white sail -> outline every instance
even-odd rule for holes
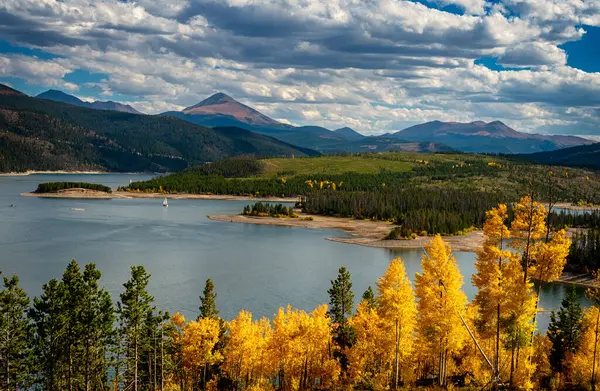
[[[165,207],[169,207],[168,206],[167,198],[165,198],[162,204],[164,208]]]

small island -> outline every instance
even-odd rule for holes
[[[84,198],[105,199],[109,199],[113,198],[112,189],[106,185],[81,182],[51,182],[47,183],[41,183],[33,193],[22,193],[26,196],[34,196],[46,198]]]

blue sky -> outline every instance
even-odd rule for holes
[[[182,109],[220,90],[278,120],[295,124],[312,124],[335,128],[347,125],[366,134],[380,134],[430,120],[458,121],[501,120],[520,131],[554,134],[574,134],[600,138],[600,2],[589,0],[364,0],[170,0],[165,2],[104,0],[0,0],[0,81],[33,96],[53,87],[87,100],[113,100],[128,103],[143,112],[152,113]]]

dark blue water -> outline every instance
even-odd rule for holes
[[[53,181],[80,181],[102,183],[115,188],[128,182],[147,179],[149,175],[36,175],[17,177],[0,177],[0,269],[7,275],[18,274],[22,285],[30,295],[39,295],[42,284],[53,278],[60,278],[68,262],[75,257],[81,265],[93,261],[103,273],[102,282],[116,299],[129,275],[130,265],[144,265],[152,275],[149,290],[156,300],[157,307],[173,313],[179,310],[188,318],[197,316],[199,300],[206,278],[212,278],[216,286],[218,306],[224,318],[229,319],[245,308],[258,316],[272,316],[280,306],[288,305],[311,311],[318,304],[328,302],[327,290],[342,264],[350,270],[357,298],[383,274],[390,259],[401,255],[411,279],[419,269],[422,250],[403,250],[393,251],[327,241],[327,237],[346,235],[341,231],[239,224],[211,221],[205,216],[213,214],[239,213],[248,201],[170,200],[168,209],[161,207],[162,199],[125,199],[103,200],[49,199],[19,196],[21,192],[34,191],[38,183]],[[470,282],[475,257],[473,253],[459,252],[455,254],[465,279],[464,288],[470,299],[475,292]],[[544,287],[540,306],[545,309],[557,309],[565,291],[565,286],[553,284]],[[548,314],[540,314],[539,324],[541,329],[547,328]]]

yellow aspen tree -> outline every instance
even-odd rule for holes
[[[540,203],[535,201],[529,196],[524,196],[514,208],[514,218],[511,225],[511,232],[514,239],[511,243],[517,249],[521,251],[524,274],[524,281],[528,280],[528,271],[531,261],[531,251],[536,242],[545,236],[547,230],[546,225],[547,212],[544,206]]]
[[[549,241],[540,243],[533,248],[531,257],[533,261],[529,268],[529,274],[538,281],[536,296],[536,312],[533,319],[535,327],[537,311],[539,304],[539,300],[541,292],[541,282],[551,282],[557,280],[561,275],[564,268],[571,244],[571,240],[567,238],[565,230],[560,230],[552,235]],[[533,332],[531,338],[533,339]]]
[[[486,221],[483,229],[485,237],[483,248],[478,251],[475,265],[477,273],[472,276],[472,282],[478,289],[473,302],[478,311],[476,324],[481,336],[486,339],[495,338],[493,351],[495,376],[499,376],[500,372],[501,314],[503,305],[506,300],[502,284],[503,274],[503,267],[512,253],[505,249],[505,241],[510,238],[510,232],[505,223],[507,219],[507,207],[504,203],[486,213]]]
[[[534,389],[543,389],[543,382],[544,378],[548,378],[552,376],[552,371],[549,358],[551,353],[552,343],[546,334],[537,334],[534,336],[532,362],[535,368],[533,379]]]
[[[592,360],[591,381],[591,385],[592,391],[596,390],[597,379],[598,375],[598,366],[600,343],[599,339],[600,335],[600,271],[595,271],[593,274],[595,278],[595,286],[588,288],[586,292],[586,295],[596,310],[596,315],[594,328]]]
[[[269,347],[273,361],[278,371],[278,382],[284,390],[303,390],[312,389],[317,383],[322,388],[329,388],[338,380],[340,373],[339,362],[331,357],[330,352],[332,337],[329,318],[327,314],[327,305],[320,305],[309,315],[304,311],[294,310],[289,305],[285,311],[281,307],[273,320],[273,333]]]
[[[242,310],[235,319],[227,323],[228,336],[227,343],[224,350],[224,357],[223,368],[238,387],[245,388],[262,383],[265,377],[268,378],[271,374],[267,358],[267,348],[271,334],[271,329],[269,320],[264,318],[259,321],[253,321],[251,312]]]
[[[215,318],[201,318],[196,321],[190,321],[184,326],[181,341],[183,364],[186,373],[186,377],[190,380],[186,388],[192,389],[193,384],[197,384],[201,381],[206,385],[206,370],[207,366],[221,361],[222,357],[214,348],[219,340],[221,325],[219,320]]]
[[[598,381],[598,366],[597,347],[600,342],[599,337],[598,322],[600,318],[600,307],[594,306],[584,310],[584,314],[582,322],[582,330],[579,347],[577,352],[567,359],[568,363],[567,365],[570,369],[570,376],[572,381],[587,388],[589,386],[592,390],[596,390],[596,385]]]
[[[422,258],[422,266],[423,272],[416,274],[415,290],[419,315],[419,331],[427,342],[431,351],[439,357],[438,364],[438,371],[439,383],[442,387],[446,384],[447,364],[447,358],[458,352],[464,345],[468,337],[459,313],[465,310],[467,303],[467,299],[462,289],[463,278],[456,263],[456,259],[452,256],[450,246],[443,241],[440,235],[436,235],[426,247],[426,253]]]
[[[506,301],[503,319],[506,325],[505,347],[510,350],[510,368],[509,377],[511,386],[521,389],[532,389],[531,376],[533,370],[531,361],[520,357],[529,357],[531,352],[530,335],[534,330],[534,326],[531,321],[536,311],[536,296],[533,291],[533,285],[529,279],[524,280],[524,273],[521,262],[522,258],[519,253],[513,253],[505,267],[503,275],[503,283],[506,294]]]
[[[384,274],[377,282],[377,295],[376,299],[378,316],[381,320],[382,334],[384,338],[381,342],[385,348],[386,354],[386,362],[393,363],[392,374],[392,384],[395,389],[402,379],[411,375],[410,368],[414,335],[417,319],[417,312],[414,294],[411,284],[407,276],[403,261],[399,258],[395,258],[391,262]]]
[[[353,317],[349,319],[349,324],[353,327],[356,332],[356,343],[348,350],[347,355],[349,362],[349,374],[355,386],[362,389],[382,390],[388,388],[390,379],[391,367],[385,358],[390,355],[383,343],[384,337],[382,332],[383,328],[381,324],[381,320],[376,309],[364,300],[358,305],[356,313]]]

